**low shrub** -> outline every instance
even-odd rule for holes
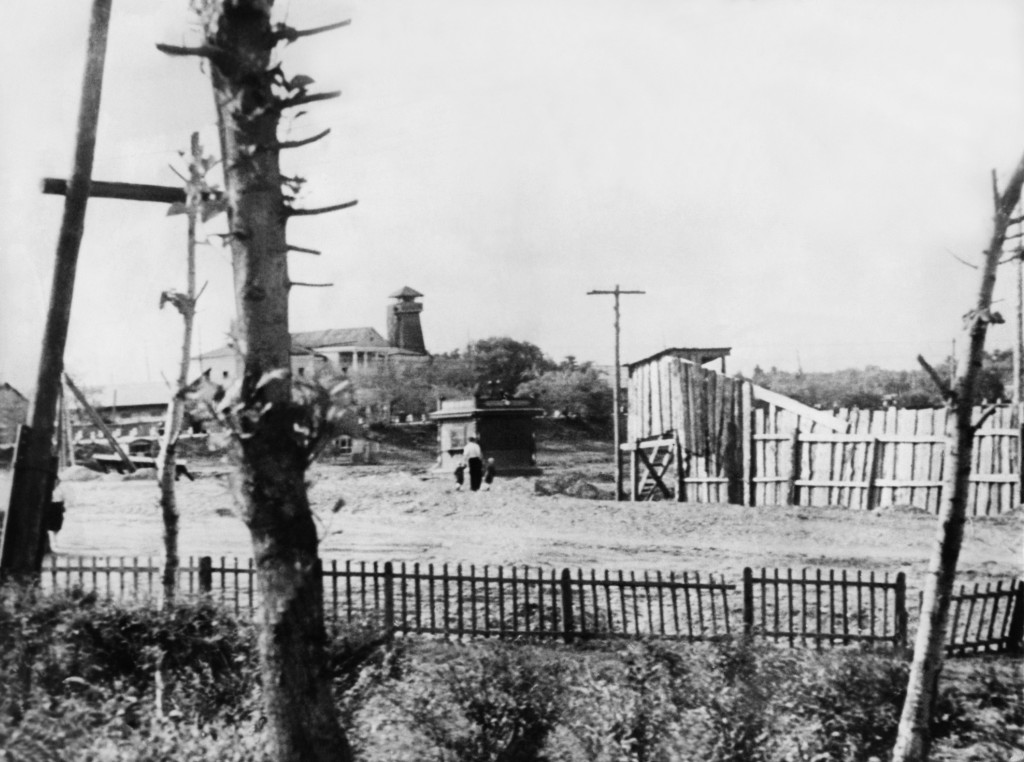
[[[560,697],[564,665],[541,648],[506,643],[470,644],[442,650],[456,659],[438,658],[440,651],[428,652],[429,658],[412,658],[404,650],[398,659],[403,664],[392,672],[401,679],[379,681],[376,692],[363,694],[363,711],[358,715],[354,743],[364,759],[464,761],[469,762],[528,762],[541,759],[548,737],[560,719]]]
[[[934,734],[938,740],[931,758],[936,762],[995,762],[1010,759],[1024,759],[1024,678],[1019,661],[1011,665],[1001,661],[987,661],[966,670],[957,669],[956,679],[942,688],[937,704]]]
[[[341,719],[361,760],[372,762],[491,760],[495,762],[666,762],[673,760],[720,762],[867,762],[870,758],[887,759],[893,744],[907,677],[907,663],[899,658],[859,651],[811,652],[740,642],[707,644],[590,642],[576,647],[486,641],[460,645],[428,640],[384,640],[378,623],[368,620],[331,631],[327,653]],[[253,628],[209,603],[182,603],[168,610],[103,602],[79,592],[56,596],[4,588],[0,619],[0,747],[10,759],[52,758],[86,760],[262,760],[266,745]],[[932,758],[938,762],[996,762],[1024,754],[1024,679],[1017,664],[1005,659],[947,665],[934,731]]]

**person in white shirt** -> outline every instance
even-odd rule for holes
[[[481,485],[483,470],[483,458],[482,451],[475,436],[472,436],[464,447],[462,457],[462,461],[465,465],[469,473],[470,490],[474,491],[478,491]]]

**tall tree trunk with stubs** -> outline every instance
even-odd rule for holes
[[[1006,234],[1024,182],[1024,158],[1022,158],[1001,196],[997,194],[993,233],[980,270],[981,278],[976,305],[965,317],[968,339],[964,363],[946,394],[954,410],[955,429],[948,445],[946,464],[947,469],[935,548],[926,580],[920,622],[916,638],[907,692],[893,754],[893,762],[923,762],[928,759],[931,741],[930,727],[942,669],[950,606],[959,554],[963,538],[974,435],[977,424],[972,418],[976,384],[982,362],[984,344],[989,323],[1002,321],[991,310],[997,268]]]
[[[325,633],[316,528],[307,495],[305,476],[310,454],[296,422],[302,414],[292,396],[288,310],[289,283],[285,222],[292,210],[286,204],[279,164],[278,122],[282,109],[321,98],[304,94],[307,77],[286,81],[271,59],[272,49],[292,31],[271,24],[272,0],[202,0],[198,4],[205,37],[204,47],[188,54],[205,56],[209,61],[222,145],[237,310],[236,339],[242,360],[240,386],[231,398],[229,414],[234,424],[235,454],[237,458],[236,498],[251,535],[260,596],[259,645],[265,708],[274,759],[282,761],[351,760],[351,749],[335,713],[325,659]]]

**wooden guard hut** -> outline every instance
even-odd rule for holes
[[[528,476],[543,473],[536,465],[536,448],[534,434],[534,419],[543,413],[542,409],[535,406],[531,399],[487,399],[476,397],[462,400],[442,400],[439,409],[429,415],[438,425],[438,444],[439,450],[437,470],[451,473],[461,460],[464,446],[472,436],[476,436],[485,457],[494,459],[498,475]]]

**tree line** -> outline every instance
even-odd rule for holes
[[[942,393],[924,370],[887,370],[876,366],[827,372],[786,371],[773,367],[768,371],[756,366],[750,379],[754,383],[793,398],[805,404],[822,409],[846,408],[879,409],[891,406],[910,409],[942,407],[944,403]],[[1012,387],[1012,350],[985,351],[974,395],[975,404],[1006,400]],[[948,384],[953,375],[954,365],[952,358],[948,358],[937,370],[941,378]]]
[[[441,400],[476,396],[530,398],[549,415],[575,419],[599,425],[611,423],[612,393],[610,378],[589,362],[581,362],[571,355],[557,362],[534,344],[505,336],[480,339],[462,348],[432,356],[422,364],[387,364],[352,372],[357,402],[370,420],[389,420],[410,415],[417,419],[436,409]],[[933,380],[922,370],[889,370],[874,366],[826,372],[793,371],[755,366],[750,381],[819,409],[851,408],[876,409],[891,407],[911,409],[940,407],[945,403]],[[985,353],[975,393],[976,404],[1007,399],[1012,383],[1012,351],[998,349]],[[949,358],[938,371],[948,381],[954,369]]]
[[[356,402],[369,417],[386,420],[411,415],[417,418],[437,409],[441,400],[473,397],[498,398],[530,398],[547,413],[603,425],[611,420],[612,389],[606,377],[589,362],[579,362],[573,355],[556,362],[534,344],[507,337],[491,337],[470,343],[464,348],[432,356],[422,363],[386,363],[374,368],[357,370],[350,374],[356,388]]]

